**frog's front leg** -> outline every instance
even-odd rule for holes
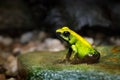
[[[72,48],[70,46],[67,54],[66,55],[65,61],[66,59],[66,61],[70,61],[70,59],[72,52]]]
[[[64,59],[62,60],[58,60],[59,63],[69,63],[71,60],[70,59],[72,52],[72,48],[70,46],[69,49]]]
[[[73,58],[74,60],[75,55],[77,52],[76,46],[75,45],[71,45],[73,46],[69,47],[69,50],[67,54],[66,53],[66,58],[62,61],[65,62],[70,62]]]
[[[77,47],[74,45],[71,46],[71,47],[73,51],[72,56],[71,54],[71,59],[75,58],[75,57],[77,53]]]
[[[82,58],[79,57],[79,55],[76,45],[72,45],[71,47],[73,51],[73,53],[71,57],[71,64],[77,64],[82,63]]]

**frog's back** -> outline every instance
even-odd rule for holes
[[[95,51],[93,47],[91,49],[88,45],[84,45],[86,44],[80,42],[79,40],[75,45],[76,45],[78,52],[79,56],[82,57],[83,57],[88,54],[94,54]]]
[[[85,39],[81,36],[75,32],[71,30],[70,30],[72,34],[77,40],[77,43],[78,41],[81,45],[82,42],[83,46],[85,46],[91,48],[92,48],[91,44]]]

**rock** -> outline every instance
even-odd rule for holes
[[[28,41],[32,40],[33,34],[33,32],[27,32],[23,34],[22,35],[20,39],[20,42],[24,44],[30,42]]]
[[[36,51],[37,44],[35,44],[37,43],[33,41],[29,41],[27,44],[23,45],[19,43],[18,42],[15,46],[14,44],[13,50],[13,54],[17,55],[18,54],[22,54],[30,52]]]
[[[7,68],[6,75],[13,76],[17,74],[17,58],[12,55],[10,55],[9,57],[8,55],[7,62],[6,61],[5,65],[6,70]]]
[[[26,53],[36,51],[37,44],[35,42],[31,41],[27,44],[27,45],[22,47],[22,52],[20,53]]]
[[[67,52],[67,50],[58,52],[52,52],[46,51],[34,52],[27,54],[26,54],[19,56],[18,61],[18,71],[21,78],[21,80],[47,80],[51,79],[56,80],[82,80],[80,79],[89,80],[103,80],[101,79],[108,80],[119,80],[120,78],[120,59],[120,51],[116,52],[112,52],[114,47],[115,46],[99,46],[101,47],[97,47],[97,49],[101,54],[100,62],[96,64],[80,64],[74,65],[67,63],[58,63],[58,60],[63,59],[63,57]]]
[[[38,40],[41,41],[45,40],[46,38],[47,36],[48,38],[48,34],[43,31],[39,31],[38,36]]]
[[[12,46],[12,52],[14,56],[16,56],[20,54],[22,50],[22,44],[18,43],[20,42],[15,42]]]
[[[91,44],[91,45],[95,43],[94,42],[93,38],[87,37],[84,38]]]
[[[22,53],[25,53],[35,51],[53,51],[51,52],[58,51],[66,49],[65,48],[63,44],[57,39],[50,38],[46,38],[44,41],[38,42],[40,41],[30,42],[29,44],[22,48]],[[19,49],[18,48],[18,50],[19,50]]]
[[[14,78],[8,78],[10,79],[6,79],[9,80],[17,80]]]
[[[4,41],[3,40],[3,36],[0,36],[0,42]]]
[[[1,54],[0,56],[0,65],[3,65],[5,63],[5,59]]]
[[[10,46],[12,44],[13,40],[12,38],[8,37],[6,37],[0,36],[0,43],[7,47],[8,46]]]
[[[2,43],[6,46],[10,46],[11,45],[13,41],[12,38],[8,37],[4,37]]]
[[[5,71],[6,71],[0,63],[0,80],[6,80],[5,75]]]
[[[120,45],[120,37],[111,37],[110,40],[110,42],[116,45]]]
[[[0,80],[6,80],[5,75],[6,74],[0,74]]]
[[[43,42],[37,42],[36,51],[46,51],[47,50],[46,47],[45,43]]]
[[[60,42],[61,41],[57,39],[47,38],[45,41],[46,49],[47,47],[48,51],[58,51],[65,50],[65,49],[64,45]]]
[[[3,65],[0,64],[0,74],[4,74],[6,70],[3,66]]]

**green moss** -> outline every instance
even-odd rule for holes
[[[118,49],[118,52],[114,52],[114,47],[110,46],[105,46],[103,47],[98,47],[97,49],[101,54],[100,62],[96,64],[82,64],[74,65],[67,63],[61,63],[63,64],[58,63],[58,60],[62,60],[66,53],[67,53],[67,49],[66,51],[54,52],[46,52],[48,51],[42,52],[35,52],[26,54],[19,56],[18,60],[19,66],[19,70],[22,70],[28,74],[26,74],[27,80],[60,80],[119,80],[120,78],[120,59],[120,53]]]

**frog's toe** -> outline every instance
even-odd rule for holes
[[[58,60],[57,60],[53,63],[60,64],[67,64],[71,62],[66,59],[62,59],[64,60],[60,59]]]

